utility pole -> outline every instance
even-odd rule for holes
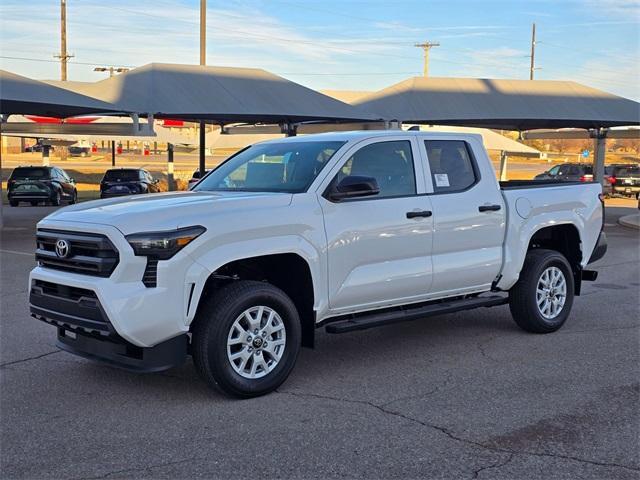
[[[73,55],[68,55],[67,52],[66,24],[66,0],[61,0],[60,6],[61,10],[61,51],[59,55],[55,55],[54,58],[59,58],[61,63],[61,80],[66,82],[67,78],[67,67],[68,59],[73,57]]]
[[[206,66],[206,0],[200,0],[200,66]],[[199,123],[199,170],[201,178],[204,176],[206,168],[205,161],[205,144],[206,140],[205,133],[205,123],[202,119]]]
[[[530,57],[530,75],[529,79],[532,80],[534,79],[535,63],[535,57],[536,35],[536,25],[534,22],[532,25],[531,54]]]
[[[415,47],[422,48],[424,52],[424,65],[423,76],[428,78],[429,58],[429,52],[432,47],[437,47],[441,44],[432,42],[427,41],[427,42],[415,44]]]
[[[206,65],[206,0],[200,0],[200,65]]]

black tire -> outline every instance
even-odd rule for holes
[[[277,388],[286,380],[294,366],[301,344],[301,325],[298,313],[292,301],[282,290],[268,283],[252,281],[234,281],[207,298],[203,299],[198,309],[192,330],[192,353],[196,369],[208,385],[230,396],[241,398],[257,397],[271,392]],[[265,306],[275,310],[282,320],[286,333],[284,352],[273,370],[262,377],[253,379],[243,377],[234,369],[227,355],[227,340],[233,324],[244,311],[254,306]]]
[[[78,195],[77,190],[74,190],[72,196],[71,200],[70,200],[69,204],[76,204],[77,202]]]
[[[9,203],[11,207],[17,207],[19,205],[19,201],[11,199],[9,199]]]
[[[574,295],[574,279],[571,267],[565,257],[557,251],[545,249],[535,249],[528,252],[518,282],[509,290],[509,304],[512,317],[519,326],[526,331],[534,333],[550,333],[556,331],[564,324],[570,313],[572,307]],[[564,305],[555,318],[551,319],[545,318],[538,307],[536,296],[537,286],[543,272],[550,267],[556,267],[562,271],[566,284],[566,295]]]
[[[60,191],[56,190],[51,200],[51,205],[56,206],[60,206],[61,202],[61,195]]]

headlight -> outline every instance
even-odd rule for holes
[[[127,235],[125,238],[132,247],[136,256],[146,256],[154,258],[158,260],[165,260],[170,258],[196,238],[207,230],[201,226],[193,226],[170,231],[156,232],[149,232]]]

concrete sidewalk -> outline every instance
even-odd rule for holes
[[[640,230],[640,213],[636,214],[623,216],[618,219],[618,223],[623,226],[638,229]]]

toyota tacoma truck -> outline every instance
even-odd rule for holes
[[[253,397],[275,390],[293,370],[300,347],[313,347],[315,330],[323,325],[329,333],[341,333],[475,308],[508,304],[515,323],[524,330],[540,334],[557,331],[567,319],[583,281],[597,278],[587,265],[602,257],[606,250],[601,184],[591,182],[519,181],[499,183],[480,136],[467,134],[390,131],[335,132],[258,143],[235,154],[201,179],[191,190],[91,201],[57,210],[37,224],[36,266],[29,275],[31,316],[55,326],[60,349],[134,371],[158,371],[180,365],[189,355],[205,382],[234,397]]]

